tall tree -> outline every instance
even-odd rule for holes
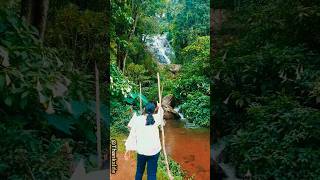
[[[49,0],[22,0],[21,3],[21,17],[25,19],[29,24],[34,26],[38,29],[39,33],[39,37],[43,40],[46,26],[48,10],[49,6]]]

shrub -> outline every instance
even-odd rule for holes
[[[111,100],[111,121],[110,125],[111,129],[114,129],[114,132],[124,133],[128,133],[128,129],[127,126],[133,114],[130,111],[130,106],[126,105],[125,103],[113,100],[112,102]]]
[[[111,95],[116,98],[120,99],[127,96],[136,85],[135,85],[125,77],[115,64],[111,64],[111,82],[110,88],[111,86]]]
[[[64,148],[64,144],[69,141],[58,139],[53,136],[51,139],[39,138],[39,132],[35,133],[31,131],[24,130],[20,127],[14,127],[13,123],[9,123],[12,125],[4,124],[0,124],[0,142],[3,147],[6,147],[0,149],[0,175],[1,179],[56,179],[56,178],[64,180],[69,179],[69,171],[70,159],[68,159],[68,155]]]
[[[173,158],[168,157],[168,161],[171,173],[174,177],[174,179],[181,180],[185,178],[186,176],[186,172],[184,172],[180,165],[172,159]],[[159,171],[163,173],[161,174],[164,174],[166,178],[170,178],[167,176],[167,172],[165,160],[163,153],[160,153],[159,160]]]
[[[176,98],[177,97],[178,100],[183,101],[187,98],[188,94],[191,94],[195,92],[200,92],[204,94],[209,95],[210,93],[210,85],[208,81],[208,79],[203,76],[198,76],[194,75],[187,77],[183,75],[176,83],[174,90],[174,94]]]
[[[189,121],[193,122],[197,125],[204,127],[209,127],[210,125],[210,96],[205,95],[199,92],[196,93],[188,95],[186,100],[181,106],[181,108],[185,116],[188,120]]]
[[[320,133],[319,126],[320,112],[315,109],[300,106],[299,103],[285,96],[279,96],[272,98],[267,98],[263,104],[252,105],[248,110],[248,120],[245,127],[239,130],[230,140],[230,147],[231,159],[237,166],[243,175],[249,169],[253,174],[255,179],[317,179],[320,175],[320,164],[317,160],[320,156],[318,144],[320,143]]]
[[[60,152],[62,151],[61,146],[69,139],[75,140],[70,147],[74,148],[72,153],[80,153],[86,156],[95,152],[95,122],[92,117],[95,110],[94,106],[95,102],[90,100],[92,88],[92,76],[86,75],[81,71],[74,69],[73,63],[61,59],[56,49],[44,46],[37,36],[37,30],[27,24],[11,12],[0,10],[0,32],[1,36],[0,43],[1,58],[0,81],[0,103],[1,109],[0,113],[1,119],[1,144],[9,148],[3,149],[1,153],[1,171],[0,175],[1,179],[23,179],[27,178],[32,179],[31,174],[35,175],[35,179],[47,179],[53,178],[66,179],[69,174],[66,170],[68,161]],[[105,127],[107,120],[107,110],[106,106],[101,105],[102,127]],[[5,145],[12,143],[16,146],[10,145]],[[101,135],[105,137],[106,133]]]

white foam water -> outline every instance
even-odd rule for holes
[[[150,35],[144,35],[143,38],[144,42],[145,40],[146,45],[150,51],[155,57],[158,61],[159,63],[164,64],[171,64],[171,58],[175,57],[174,56],[174,53],[170,44],[168,40],[167,39],[167,33],[162,33],[164,34]]]

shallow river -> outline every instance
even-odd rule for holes
[[[184,127],[184,123],[178,120],[171,119],[166,121],[165,131],[166,141],[166,148],[168,155],[181,165],[183,169],[187,171],[188,176],[194,176],[196,180],[203,180],[210,179],[210,133],[209,129],[187,129]]]

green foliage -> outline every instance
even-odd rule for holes
[[[177,58],[178,62],[187,62],[187,60],[183,59],[180,55],[182,49],[191,44],[196,39],[200,36],[206,36],[209,34],[210,10],[210,1],[206,0],[205,1],[201,0],[195,0],[193,1],[185,0],[180,2],[171,2],[172,10],[168,12],[169,19],[171,23],[169,30],[169,36],[173,41],[173,45]]]
[[[71,160],[66,158],[61,147],[67,140],[73,143],[70,147],[74,148],[72,153],[78,153],[86,157],[95,152],[96,143],[95,134],[95,121],[93,117],[95,112],[94,101],[90,101],[92,89],[93,79],[91,75],[88,75],[82,70],[77,69],[69,59],[62,60],[60,52],[55,48],[45,46],[38,38],[37,30],[18,18],[13,12],[10,12],[0,9],[0,32],[1,36],[0,43],[1,58],[0,81],[1,128],[6,130],[1,130],[1,144],[7,147],[2,150],[1,155],[1,168],[3,168],[0,174],[1,179],[31,179],[32,174],[37,179],[67,179],[70,177],[68,166]],[[107,107],[101,103],[102,129],[107,125]],[[13,144],[6,146],[9,143]]]
[[[137,85],[128,80],[128,78],[120,71],[116,65],[111,64],[111,92],[112,98],[110,102],[111,104],[111,129],[116,133],[122,133],[128,131],[127,126],[132,115],[132,110],[140,110],[140,93],[135,93],[139,91],[138,90]],[[141,97],[143,105],[147,103],[148,99],[143,95]],[[137,66],[140,67],[142,66]]]
[[[174,177],[174,179],[181,180],[186,176],[186,172],[184,172],[179,164],[169,157],[168,158],[168,159],[170,170],[172,174]],[[167,175],[166,165],[165,160],[163,153],[161,153],[159,157],[159,171],[166,175],[166,178],[170,178]]]
[[[4,50],[8,53],[8,62],[7,67],[1,69],[1,95],[3,100],[5,111],[13,113],[12,108],[18,111],[24,112],[31,116],[35,115],[43,118],[47,117],[50,124],[65,132],[70,134],[69,125],[74,124],[76,120],[71,120],[66,116],[74,115],[74,119],[80,118],[81,113],[78,105],[78,101],[70,100],[73,98],[77,98],[81,99],[88,96],[85,92],[90,85],[90,80],[91,76],[84,76],[81,72],[68,69],[72,64],[64,64],[57,55],[55,49],[44,47],[40,41],[35,38],[36,32],[28,26],[5,12],[1,12],[3,16],[0,17],[4,20],[6,17],[8,21],[3,21],[2,20],[5,33],[1,42],[4,46]],[[80,80],[83,85],[82,89],[74,89]],[[42,112],[46,112],[48,116],[42,116]],[[106,113],[103,113],[103,117],[106,121]],[[27,106],[32,103],[34,106]],[[53,114],[54,118],[49,116]],[[60,121],[62,124],[58,123]]]
[[[248,107],[253,101],[259,101],[260,97],[264,97],[273,94],[284,93],[289,96],[295,96],[302,104],[313,107],[317,106],[315,95],[311,96],[316,88],[316,83],[320,73],[317,67],[320,61],[319,54],[301,45],[289,46],[284,46],[273,43],[268,43],[258,48],[254,45],[255,41],[248,41],[247,37],[253,38],[257,35],[253,33],[247,36],[239,41],[226,46],[218,54],[215,61],[213,61],[214,77],[215,84],[213,87],[215,92],[213,95],[215,100],[214,105],[222,102],[219,106],[222,108],[216,110],[219,119],[222,118],[224,119],[221,124],[221,128],[228,129],[235,125],[238,127],[246,120],[243,118],[244,112],[244,108]]]
[[[200,92],[204,94],[209,95],[210,91],[210,85],[207,78],[206,78],[202,76],[197,76],[195,75],[187,77],[183,75],[182,76],[178,81],[176,84],[174,91],[174,95],[180,100],[182,101],[186,99],[189,93],[190,94],[196,92]]]
[[[40,132],[33,132],[29,130],[23,130],[17,122],[20,119],[16,118],[14,123],[11,122],[7,124],[0,123],[0,142],[3,147],[6,147],[0,149],[0,160],[1,158],[0,167],[0,177],[3,179],[10,179],[14,180],[19,179],[47,179],[45,178],[54,179],[58,178],[61,179],[69,179],[69,168],[67,164],[70,163],[63,147],[65,142],[70,142],[70,140],[64,140],[58,139],[53,136],[48,139],[39,137]]]
[[[105,60],[106,54],[105,44],[106,36],[108,32],[106,27],[107,17],[105,12],[100,12],[89,10],[80,10],[79,7],[73,4],[68,4],[63,7],[54,11],[52,10],[53,16],[49,21],[45,39],[47,44],[58,49],[60,56],[66,59],[71,62],[73,62],[75,67],[80,68],[85,71],[92,73],[95,60],[100,68],[106,68],[106,64]]]
[[[174,84],[172,93],[182,104],[182,109],[189,121],[191,121],[200,126],[209,127],[210,123],[209,103],[210,87],[209,75],[210,70],[209,66],[210,52],[209,23],[209,1],[183,1],[179,2],[172,2],[172,7],[168,10],[167,17],[171,24],[169,27],[169,37],[172,41],[177,58],[177,62],[182,63],[183,66],[178,78],[172,81],[168,81],[168,86]]]
[[[178,100],[182,103],[182,109],[185,115],[189,121],[193,122],[197,125],[204,127],[210,127],[210,108],[209,104],[210,100],[210,96],[209,65],[209,55],[210,43],[209,36],[203,36],[197,38],[194,42],[182,49],[181,57],[187,62],[183,65],[178,81],[173,81],[176,83],[174,87],[173,93]]]
[[[111,128],[113,132],[122,133],[128,133],[128,129],[127,126],[129,122],[129,121],[133,114],[131,112],[131,107],[122,102],[116,101],[114,100],[110,102],[111,104],[111,117],[110,128]]]
[[[319,119],[319,98],[318,90],[320,73],[319,68],[320,58],[318,46],[320,42],[318,36],[315,32],[319,31],[320,27],[311,23],[319,20],[319,2],[313,1],[284,0],[280,1],[273,0],[269,1],[252,1],[248,2],[236,12],[230,12],[231,16],[218,34],[218,43],[224,41],[224,44],[218,44],[219,48],[213,62],[213,76],[214,83],[212,96],[215,118],[215,128],[221,131],[221,135],[231,135],[229,150],[231,161],[235,163],[238,173],[242,175],[249,169],[253,174],[254,179],[317,179],[319,175],[319,163],[313,159],[319,158],[319,150],[316,146],[319,142],[319,135],[317,119]]]
[[[130,81],[122,74],[118,68],[118,67],[113,64],[111,64],[110,69],[111,67],[110,73],[111,71],[111,86],[110,84],[111,90],[111,95],[118,98],[125,97],[130,93],[132,89],[134,84]]]
[[[127,70],[127,76],[131,81],[139,83],[137,82],[143,82],[149,79],[147,75],[146,74],[146,70],[143,65],[136,64],[132,63],[128,64],[127,68],[126,72]]]
[[[210,52],[209,53],[210,47],[210,37],[208,36],[201,36],[196,38],[196,40],[186,47],[182,49],[182,58],[187,59],[189,59],[193,61],[200,61],[204,63],[208,63],[209,62]]]
[[[181,108],[184,114],[188,121],[193,122],[197,125],[204,127],[210,127],[210,104],[209,106],[210,98],[210,86],[208,78],[204,77],[203,75],[199,75],[195,74],[191,75],[193,67],[190,63],[190,66],[186,65],[182,68],[185,68],[177,79],[166,79],[163,83],[167,86],[168,90],[164,88],[164,95],[168,95],[172,92],[177,99],[180,104],[181,102]]]
[[[206,95],[210,95],[210,90],[209,73],[203,73],[205,72],[209,72],[209,53],[210,45],[209,36],[198,37],[195,42],[184,48],[182,52],[183,57],[188,63],[184,64],[179,80],[174,90],[174,94],[178,99],[183,100],[186,98],[189,93],[197,92],[201,92]]]
[[[208,69],[209,69],[209,50],[210,46],[209,36],[205,36],[197,38],[193,43],[188,46],[184,48],[182,52],[182,57],[188,62],[184,64],[180,75],[178,81],[175,81],[174,92],[173,90],[175,96],[182,104],[181,108],[188,121],[194,122],[197,125],[204,127],[210,127],[210,108],[209,104],[210,100],[210,85]]]
[[[320,113],[317,109],[302,107],[295,101],[283,96],[270,98],[265,99],[265,105],[252,105],[248,110],[248,120],[246,123],[246,127],[238,131],[232,138],[230,144],[232,157],[232,161],[236,163],[241,173],[245,173],[249,168],[256,179],[268,179],[272,178],[281,179],[316,179],[320,174],[319,168],[320,163],[314,159],[320,159],[318,144],[320,143],[319,134],[320,136],[319,123]]]
[[[183,111],[184,115],[189,121],[194,123],[202,127],[210,127],[210,96],[205,95],[200,92],[197,92],[193,94],[188,94],[188,95],[185,102],[181,105],[182,113]]]

